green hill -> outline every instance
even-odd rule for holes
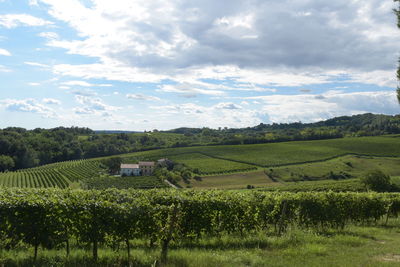
[[[267,169],[267,175],[274,178],[275,173],[280,182],[287,181],[318,179],[330,179],[324,176],[330,172],[347,171],[353,177],[359,175],[368,165],[383,169],[392,175],[400,175],[400,173],[392,170],[399,170],[398,160],[382,159],[373,163],[358,158],[347,158],[342,156],[349,155],[384,157],[400,157],[400,138],[397,134],[390,136],[349,138],[308,141],[298,141],[275,143],[246,145],[206,146],[162,149],[118,155],[125,162],[132,162],[140,160],[157,160],[161,158],[169,158],[176,162],[181,163],[193,169],[197,169],[202,176],[246,172]],[[0,173],[0,185],[7,187],[59,187],[63,188],[75,185],[84,179],[98,177],[103,170],[100,161],[105,158],[94,158],[96,159],[63,162],[12,172]],[[246,180],[241,186],[252,183]],[[271,168],[275,171],[274,175],[269,173]]]

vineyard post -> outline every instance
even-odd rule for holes
[[[388,206],[387,211],[385,223],[385,225],[387,225],[389,218],[390,213],[392,205],[393,205],[392,201]]]
[[[280,218],[278,231],[278,235],[281,235],[282,231],[283,232],[285,216],[286,214],[287,205],[287,201],[285,200],[284,199],[282,205],[283,205],[281,214]]]
[[[177,220],[178,208],[177,206],[173,204],[173,206],[168,217],[168,221],[166,225],[166,233],[162,239],[161,240],[162,244],[161,257],[161,265],[163,266],[167,263],[167,259],[168,247],[170,242],[172,238],[172,235],[175,229]]]
[[[92,209],[92,215],[93,225],[95,226],[93,230],[92,243],[92,250],[93,258],[94,262],[97,262],[98,256],[98,242],[97,233],[98,229],[97,215],[96,208],[95,205]]]

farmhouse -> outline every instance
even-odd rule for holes
[[[155,166],[155,162],[146,162],[142,161],[137,164],[121,164],[120,168],[120,172],[121,176],[139,176],[141,175],[145,176],[152,175],[154,171]]]
[[[154,171],[155,165],[155,163],[153,162],[139,162],[139,164],[138,164],[141,171],[141,174],[145,176],[148,175],[152,175]]]
[[[120,168],[120,172],[121,176],[137,176],[141,175],[139,164],[121,164]]]

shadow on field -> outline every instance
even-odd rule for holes
[[[137,261],[133,259],[129,262],[125,259],[111,258],[100,259],[96,262],[89,257],[81,258],[72,258],[68,259],[61,257],[56,257],[52,258],[40,258],[35,261],[32,259],[25,259],[13,260],[9,259],[0,261],[0,266],[15,267],[22,267],[43,266],[48,267],[62,266],[81,267],[114,266],[123,266],[148,267],[150,263],[144,263]]]
[[[272,247],[272,243],[264,240],[262,241],[252,240],[254,241],[248,240],[244,240],[240,242],[236,241],[216,240],[218,241],[214,241],[205,243],[196,243],[195,241],[191,242],[186,242],[179,244],[172,245],[171,248],[177,249],[182,248],[195,249],[193,248],[202,249],[208,249],[213,250],[217,249],[220,250],[243,249],[251,249],[256,248],[265,249],[270,248]]]

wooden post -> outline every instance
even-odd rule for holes
[[[160,259],[161,266],[166,265],[167,261],[168,248],[169,244],[172,239],[172,235],[175,228],[176,224],[178,209],[176,206],[174,206],[172,211],[169,215],[168,220],[168,222],[166,226],[167,228],[167,232],[165,237],[162,241],[162,242],[161,261]]]
[[[283,205],[280,219],[278,231],[278,233],[280,236],[283,231],[284,223],[285,215],[286,217],[287,202],[285,199],[283,202]]]

